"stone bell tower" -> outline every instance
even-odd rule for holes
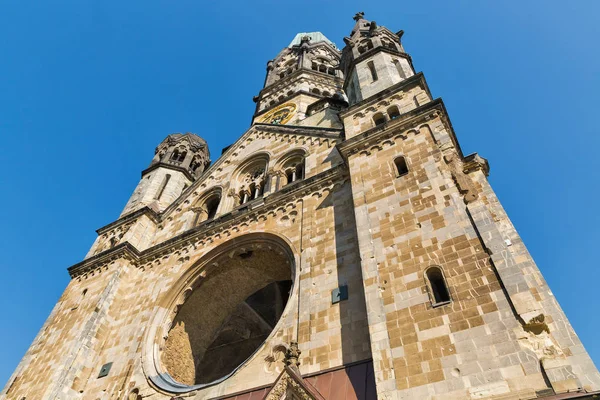
[[[192,133],[175,133],[166,137],[160,145],[156,148],[154,157],[149,167],[142,172],[142,177],[135,190],[121,214],[123,216],[145,206],[149,207],[158,212],[163,210],[167,207],[194,181],[199,177],[210,164],[210,156],[207,144],[203,139]]]
[[[408,78],[415,74],[410,56],[405,51],[401,42],[403,31],[395,33],[384,27],[378,27],[375,21],[368,21],[364,19],[364,13],[360,12],[353,17],[356,22],[349,36],[344,38],[345,46],[342,53],[341,69],[346,77],[344,87],[351,105],[376,94],[387,88]]]
[[[344,123],[345,140],[337,146],[347,163],[351,179],[362,271],[378,399],[528,399],[549,396],[559,393],[592,391],[600,389],[600,375],[572,328],[488,182],[489,166],[487,160],[476,154],[463,154],[443,102],[431,95],[423,73],[416,73],[410,58],[401,43],[402,31],[395,34],[358,13],[350,36],[345,38],[341,64],[350,106],[339,113]]]
[[[334,44],[320,32],[297,33],[289,45],[280,52],[275,58],[267,63],[267,72],[264,87],[254,99],[256,107],[253,123],[301,125],[328,127],[342,127],[336,113],[347,104],[342,89],[344,76],[340,68],[341,53]],[[309,118],[318,113],[323,114],[318,117]]]

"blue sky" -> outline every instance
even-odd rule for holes
[[[266,64],[301,31],[321,31],[340,47],[353,25],[352,16],[358,11],[394,31],[405,30],[403,42],[417,70],[424,72],[434,96],[443,98],[465,154],[476,152],[490,160],[492,185],[592,357],[600,364],[599,320],[596,309],[599,271],[594,249],[600,241],[600,217],[595,208],[599,192],[597,172],[600,168],[597,97],[600,88],[599,1],[468,1],[389,2],[319,1],[286,2],[274,1],[205,2],[186,0],[60,1],[4,0],[0,5],[0,163],[0,254],[0,310],[0,387],[8,379],[70,279],[65,268],[81,261],[95,238],[95,229],[115,221],[152,157],[155,146],[169,133],[191,131],[208,140],[213,160],[248,128],[254,105],[252,98],[262,87]]]

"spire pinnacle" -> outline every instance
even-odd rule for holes
[[[362,12],[357,12],[353,18],[353,20],[358,21],[361,19],[364,19],[364,12],[360,11]]]

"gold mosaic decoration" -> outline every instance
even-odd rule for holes
[[[297,107],[294,103],[286,103],[279,106],[270,111],[263,116],[260,121],[261,123],[272,124],[284,124],[288,122],[293,116],[295,112]]]

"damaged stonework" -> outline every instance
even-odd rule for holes
[[[566,318],[532,258],[489,185],[485,174],[481,171],[475,171],[469,174],[482,188],[481,194],[477,200],[467,203],[467,210],[478,233],[488,252],[510,302],[513,310],[521,326],[515,330],[519,345],[537,358],[553,390],[557,393],[584,389],[589,390],[600,385],[600,376],[594,368],[585,368],[594,365],[589,355],[582,351],[583,346],[570,325],[566,324]]]
[[[465,203],[470,203],[474,201],[478,198],[478,191],[474,183],[468,175],[468,172],[474,169],[479,169],[484,162],[487,166],[487,161],[475,154],[469,162],[464,162],[459,156],[454,149],[448,149],[444,154],[444,159],[450,168],[452,176],[460,192],[463,194]]]

